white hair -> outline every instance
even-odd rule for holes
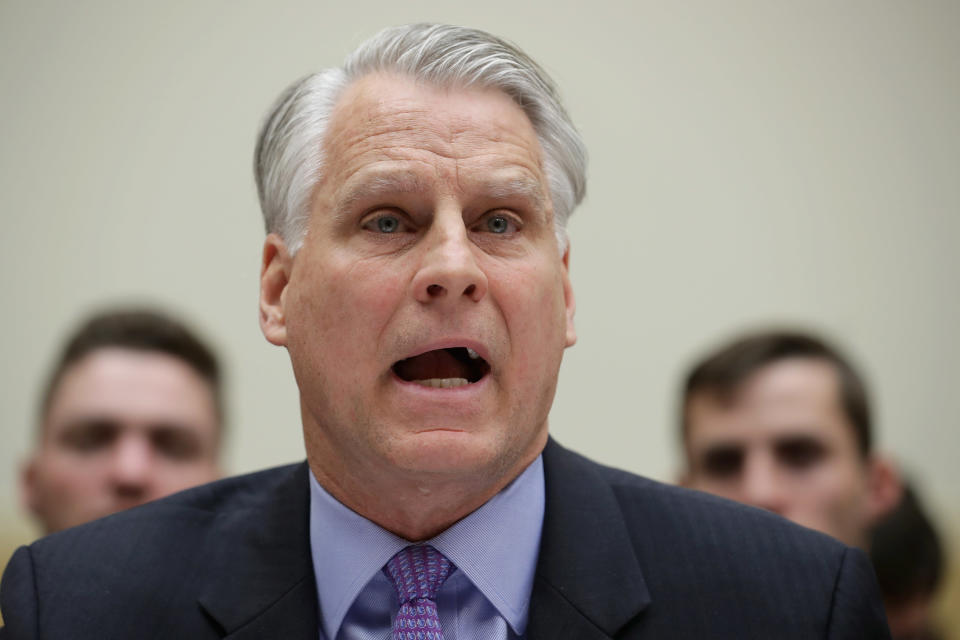
[[[557,238],[561,252],[566,248],[566,220],[584,196],[586,187],[586,148],[561,103],[554,83],[540,66],[520,49],[488,33],[475,29],[445,25],[417,24],[386,28],[359,46],[346,60],[342,68],[329,69],[304,77],[285,90],[266,117],[259,136],[254,161],[256,181],[267,232],[279,233],[293,254],[301,247],[306,232],[313,192],[320,179],[323,161],[323,141],[333,109],[345,88],[358,79],[376,72],[396,73],[443,87],[478,87],[498,89],[506,94],[525,112],[534,129],[544,153],[543,168],[549,184]]]

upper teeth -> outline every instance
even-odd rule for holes
[[[466,348],[468,355],[471,359],[476,359],[480,357],[478,353],[472,349],[470,348]]]

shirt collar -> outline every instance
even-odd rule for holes
[[[450,560],[490,602],[518,635],[524,634],[539,547],[544,511],[544,482],[542,458],[538,456],[517,478],[482,506],[428,542]],[[365,586],[382,568],[391,557],[410,543],[352,511],[334,498],[319,483],[310,472],[310,542],[322,623],[327,638],[335,638],[347,612]]]

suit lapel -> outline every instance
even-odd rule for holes
[[[592,463],[550,441],[544,451],[546,511],[526,637],[530,640],[601,640],[611,637],[649,604],[650,598],[618,504],[610,486]],[[293,640],[315,640],[319,627],[316,590],[309,545],[309,497],[308,468],[305,462],[292,470],[283,470],[284,477],[243,507],[221,515],[211,539],[211,571],[201,590],[200,606],[230,640],[278,637]]]
[[[546,506],[540,553],[532,597],[527,635],[529,640],[598,640],[614,637],[618,630],[645,609],[650,602],[650,597],[637,560],[626,524],[610,484],[600,474],[595,464],[562,448],[551,439],[543,453],[546,495]]]
[[[309,490],[307,464],[280,471],[281,477],[250,499],[249,503],[221,515],[210,539],[212,569],[200,592],[199,604],[230,640],[243,640],[257,638],[316,639],[318,631],[317,597],[309,544]]]

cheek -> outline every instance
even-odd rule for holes
[[[38,485],[44,493],[52,497],[60,496],[64,500],[68,501],[96,491],[101,484],[105,462],[98,464],[95,460],[79,458],[67,454],[55,456],[46,463],[38,474]]]
[[[545,265],[538,268],[531,267],[526,269],[510,268],[501,276],[495,275],[489,276],[491,289],[499,305],[503,310],[513,331],[532,335],[541,342],[554,346],[554,342],[559,343],[561,352],[565,344],[566,320],[566,312],[563,283],[557,266]]]
[[[862,476],[850,470],[841,470],[836,473],[834,479],[832,503],[837,511],[855,510],[863,508],[866,491]]]
[[[842,464],[825,464],[798,482],[795,490],[803,497],[803,509],[811,513],[819,513],[822,517],[834,520],[855,517],[862,505],[863,491],[862,479],[851,469]]]
[[[506,385],[517,392],[521,404],[539,413],[547,410],[555,392],[558,371],[566,345],[566,317],[562,285],[555,273],[527,272],[513,272],[513,278],[491,279],[495,303],[505,319],[514,367],[504,371]]]
[[[347,266],[334,263],[301,272],[293,289],[288,307],[292,312],[286,323],[289,337],[288,347],[295,356],[292,361],[303,370],[297,374],[311,377],[329,371],[336,378],[326,381],[334,383],[349,375],[342,365],[349,362],[359,378],[359,366],[376,361],[370,354],[377,348],[377,342],[396,310],[405,288],[397,269],[388,269],[363,262],[355,262]]]
[[[325,325],[339,328],[352,325],[367,318],[382,316],[384,311],[395,305],[398,297],[405,291],[403,271],[398,265],[376,260],[358,260],[352,258],[330,260],[318,265],[305,268],[297,277],[292,308],[303,309],[300,313]]]

